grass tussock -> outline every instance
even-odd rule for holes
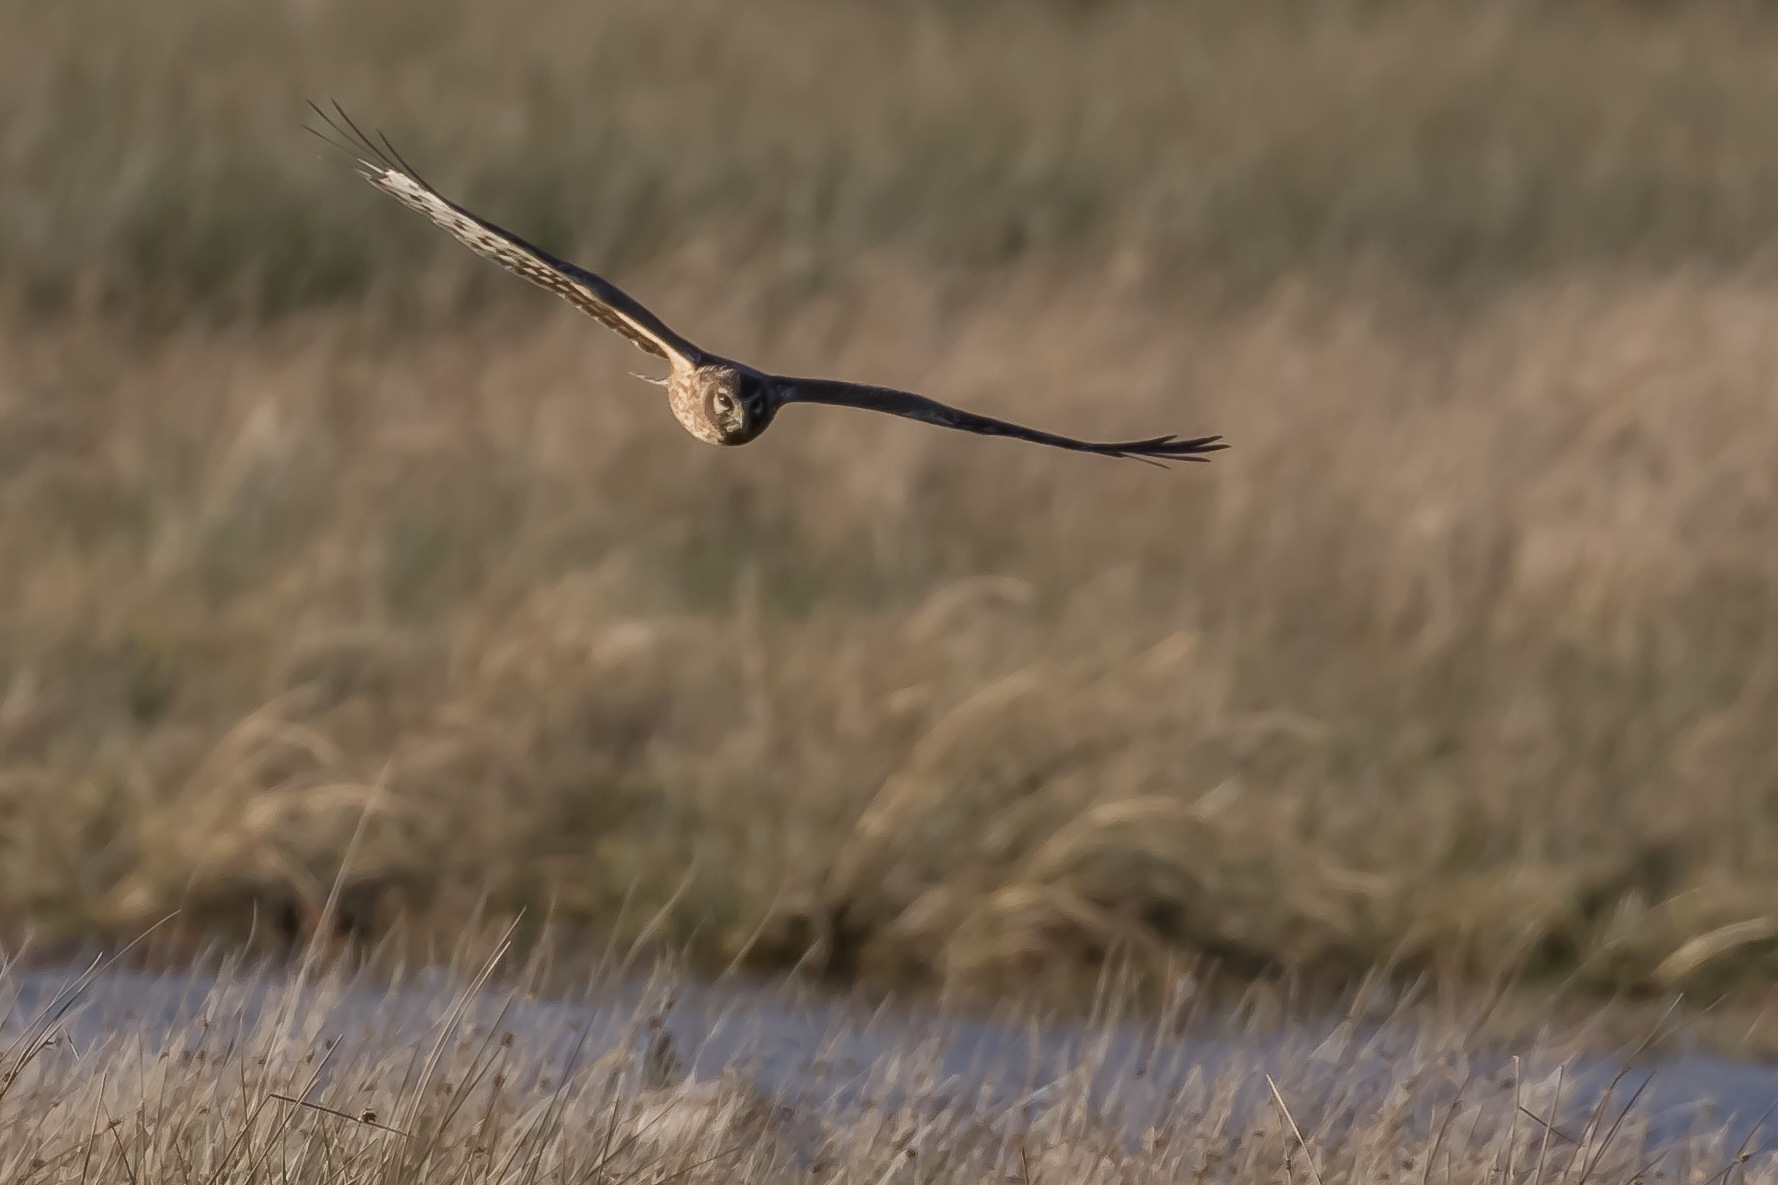
[[[1115,949],[1343,976],[1384,961],[1471,976],[1514,967],[1612,992],[1769,982],[1778,914],[1774,494],[1769,291],[1714,279],[1546,282],[1466,313],[1299,285],[1239,314],[1031,275],[951,289],[887,264],[857,273],[833,299],[781,308],[768,278],[725,280],[681,266],[636,275],[636,288],[716,344],[793,371],[839,371],[907,385],[1062,429],[1225,431],[1239,447],[1212,465],[1163,474],[839,411],[804,409],[742,451],[699,448],[634,378],[628,348],[571,311],[491,315],[446,334],[389,336],[360,314],[315,315],[254,332],[192,328],[135,337],[106,321],[11,333],[0,353],[0,819],[0,904],[48,930],[129,932],[173,908],[241,934],[314,917],[361,814],[371,812],[345,903],[352,925],[379,934],[398,913],[450,921],[478,900],[632,938],[646,925],[717,969],[738,958],[892,982],[1021,984],[1074,975]]]
[[[16,2],[0,10],[0,275],[15,299],[45,309],[113,304],[137,310],[277,311],[430,278],[421,305],[475,303],[502,281],[465,265],[454,245],[353,185],[302,125],[305,100],[335,97],[392,134],[446,191],[522,227],[545,246],[628,268],[690,249],[724,252],[816,290],[875,247],[982,270],[1060,251],[1124,261],[1160,281],[1250,291],[1305,266],[1338,270],[1376,259],[1436,284],[1502,280],[1576,264],[1705,262],[1735,271],[1769,258],[1778,230],[1778,143],[1770,133],[1778,23],[1761,4],[1227,2],[821,4],[813,0],[765,0],[740,17],[722,0],[621,4],[337,3],[94,0],[80,5]]]
[[[489,962],[382,977],[331,966],[297,982],[234,965],[212,980],[72,977],[55,992],[0,972],[0,995],[9,1007],[0,1062],[0,1172],[17,1181],[409,1182],[546,1180],[767,1182],[816,1179],[865,1182],[1431,1180],[1509,1183],[1772,1179],[1770,1141],[1743,1140],[1695,1099],[1679,1113],[1662,1112],[1639,1071],[1577,1061],[1546,1040],[1510,1060],[1471,1044],[1470,1017],[1420,1006],[1370,1021],[1361,1005],[1334,1027],[1199,1013],[1187,979],[1165,1013],[1140,1032],[1111,1018],[1028,1051],[1014,1027],[998,1050],[933,1018],[805,1012],[768,994],[740,992],[703,1025],[676,1014],[672,983],[658,982],[630,1005],[593,994],[587,1003],[540,1003],[528,990],[539,968],[501,969],[499,948]]]

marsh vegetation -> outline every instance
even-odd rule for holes
[[[1509,973],[1609,993],[1763,991],[1778,943],[1778,436],[1770,250],[1778,234],[1778,24],[1757,5],[755,3],[548,4],[14,3],[0,10],[0,907],[12,935],[130,935],[177,906],[190,932],[300,940],[369,804],[345,909],[355,934],[422,947],[477,904],[633,940],[642,929],[705,966],[793,967],[884,985],[1089,983],[1106,955],[1347,982],[1377,964],[1475,981]],[[779,369],[885,381],[1066,432],[1224,432],[1236,446],[1212,465],[1167,474],[833,411],[786,414],[766,439],[732,453],[696,446],[630,371],[640,356],[373,194],[301,129],[304,98],[333,96],[389,133],[446,192],[618,280],[701,341]]]
[[[1191,976],[1176,980],[1163,1007],[1139,1020],[1121,1014],[1116,984],[1104,981],[1094,1018],[1078,1027],[1004,1008],[996,1026],[906,1010],[870,1011],[732,984],[714,992],[667,977],[545,1002],[531,994],[546,970],[473,932],[452,957],[425,969],[306,961],[296,977],[230,961],[197,978],[1,971],[0,1174],[17,1181],[410,1182],[415,1181],[1008,1182],[1424,1180],[1499,1182],[1772,1179],[1773,1141],[1756,1120],[1774,1093],[1770,1079],[1734,1094],[1731,1068],[1663,1061],[1673,1030],[1633,1050],[1657,1059],[1588,1056],[1563,1039],[1529,1040],[1510,1058],[1476,1038],[1482,1015],[1397,995],[1375,983],[1347,998],[1343,1019],[1304,1021],[1261,993],[1230,1012],[1205,1007]],[[1718,1077],[1700,1090],[1698,1068]]]

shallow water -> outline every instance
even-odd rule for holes
[[[66,1060],[69,1071],[122,1036],[155,1054],[202,1041],[262,1042],[270,1031],[348,1051],[315,1084],[349,1065],[353,1051],[426,1046],[444,1032],[471,1044],[511,1034],[529,1076],[545,1087],[625,1048],[673,1051],[671,1080],[697,1082],[738,1076],[765,1095],[837,1115],[897,1111],[995,1123],[1037,1112],[1057,1090],[1071,1090],[1131,1141],[1179,1122],[1181,1108],[1208,1107],[1217,1083],[1228,1113],[1238,1117],[1273,1105],[1267,1075],[1277,1079],[1303,1129],[1335,1134],[1406,1091],[1430,1130],[1442,1113],[1517,1090],[1528,1112],[1573,1131],[1609,1092],[1611,1117],[1635,1099],[1634,1113],[1653,1147],[1710,1131],[1714,1148],[1772,1154],[1778,1143],[1767,1116],[1778,1109],[1778,1072],[1699,1053],[1642,1059],[1632,1066],[1616,1056],[1466,1049],[1407,1022],[1368,1030],[1330,1022],[1297,1025],[1282,1035],[1163,1038],[1134,1024],[1096,1029],[1064,1024],[1019,1028],[913,1010],[867,1012],[843,1002],[795,1000],[789,993],[756,985],[642,984],[604,988],[577,999],[536,999],[468,986],[440,972],[426,972],[390,987],[326,984],[293,992],[289,977],[263,973],[186,977],[113,972],[96,977],[69,1000],[78,972],[26,971],[0,976],[0,1038],[36,1030],[54,1035],[41,1057]]]

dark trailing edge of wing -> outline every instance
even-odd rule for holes
[[[1104,442],[1081,440],[962,410],[911,392],[843,381],[779,378],[785,401],[847,406],[885,413],[980,435],[1001,436],[1062,449],[1162,465],[1170,461],[1206,462],[1210,454],[1230,447],[1218,435],[1190,438],[1167,435],[1135,440]]]

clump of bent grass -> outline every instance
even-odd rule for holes
[[[1273,804],[1228,782],[1188,802],[1170,789],[1170,771],[1135,757],[1184,734],[1208,740],[1242,724],[1225,718],[1216,689],[1203,687],[1193,670],[1190,639],[1176,636],[1090,677],[1064,670],[1025,668],[981,689],[934,722],[864,810],[837,856],[825,888],[838,907],[833,938],[848,964],[924,957],[950,977],[969,979],[990,967],[1026,972],[1053,960],[1059,950],[1099,955],[1119,945],[1212,951],[1256,969],[1280,963],[1296,967],[1336,962],[1365,927],[1365,897],[1386,893],[1388,885],[1339,868],[1292,835]]]
[[[1042,1067],[980,1062],[968,1076],[946,1070],[940,1047],[954,1035],[937,1016],[800,1015],[792,1004],[749,988],[721,1007],[721,1026],[744,1029],[763,1000],[777,1012],[753,1046],[738,1045],[715,1077],[689,1077],[670,1050],[676,985],[662,977],[629,998],[630,1018],[604,1025],[581,1003],[538,1004],[536,962],[518,967],[502,941],[477,960],[467,944],[448,967],[372,971],[327,961],[303,981],[232,962],[186,986],[104,971],[69,980],[24,1009],[16,960],[1,970],[0,1170],[8,1179],[254,1182],[597,1179],[611,1181],[922,1181],[1396,1179],[1525,1183],[1639,1180],[1656,1171],[1691,1180],[1719,1164],[1759,1182],[1778,1172],[1770,1153],[1748,1156],[1705,1121],[1654,1136],[1633,1075],[1578,1090],[1555,1042],[1510,1058],[1473,1045],[1474,1017],[1400,1005],[1378,1024],[1362,991],[1335,1027],[1289,1019],[1271,1026],[1189,1010],[1195,987],[1185,979],[1163,1015],[1142,1031],[1118,1027],[1115,1013],[1048,1046],[1063,1055]],[[841,1091],[825,1053],[857,1037],[872,1040],[873,1064],[847,1068]],[[783,1074],[785,1040],[807,1055],[769,1089],[754,1074],[769,1061]],[[610,1010],[624,998],[612,984],[585,999]],[[678,1024],[690,1058],[703,1038]]]

